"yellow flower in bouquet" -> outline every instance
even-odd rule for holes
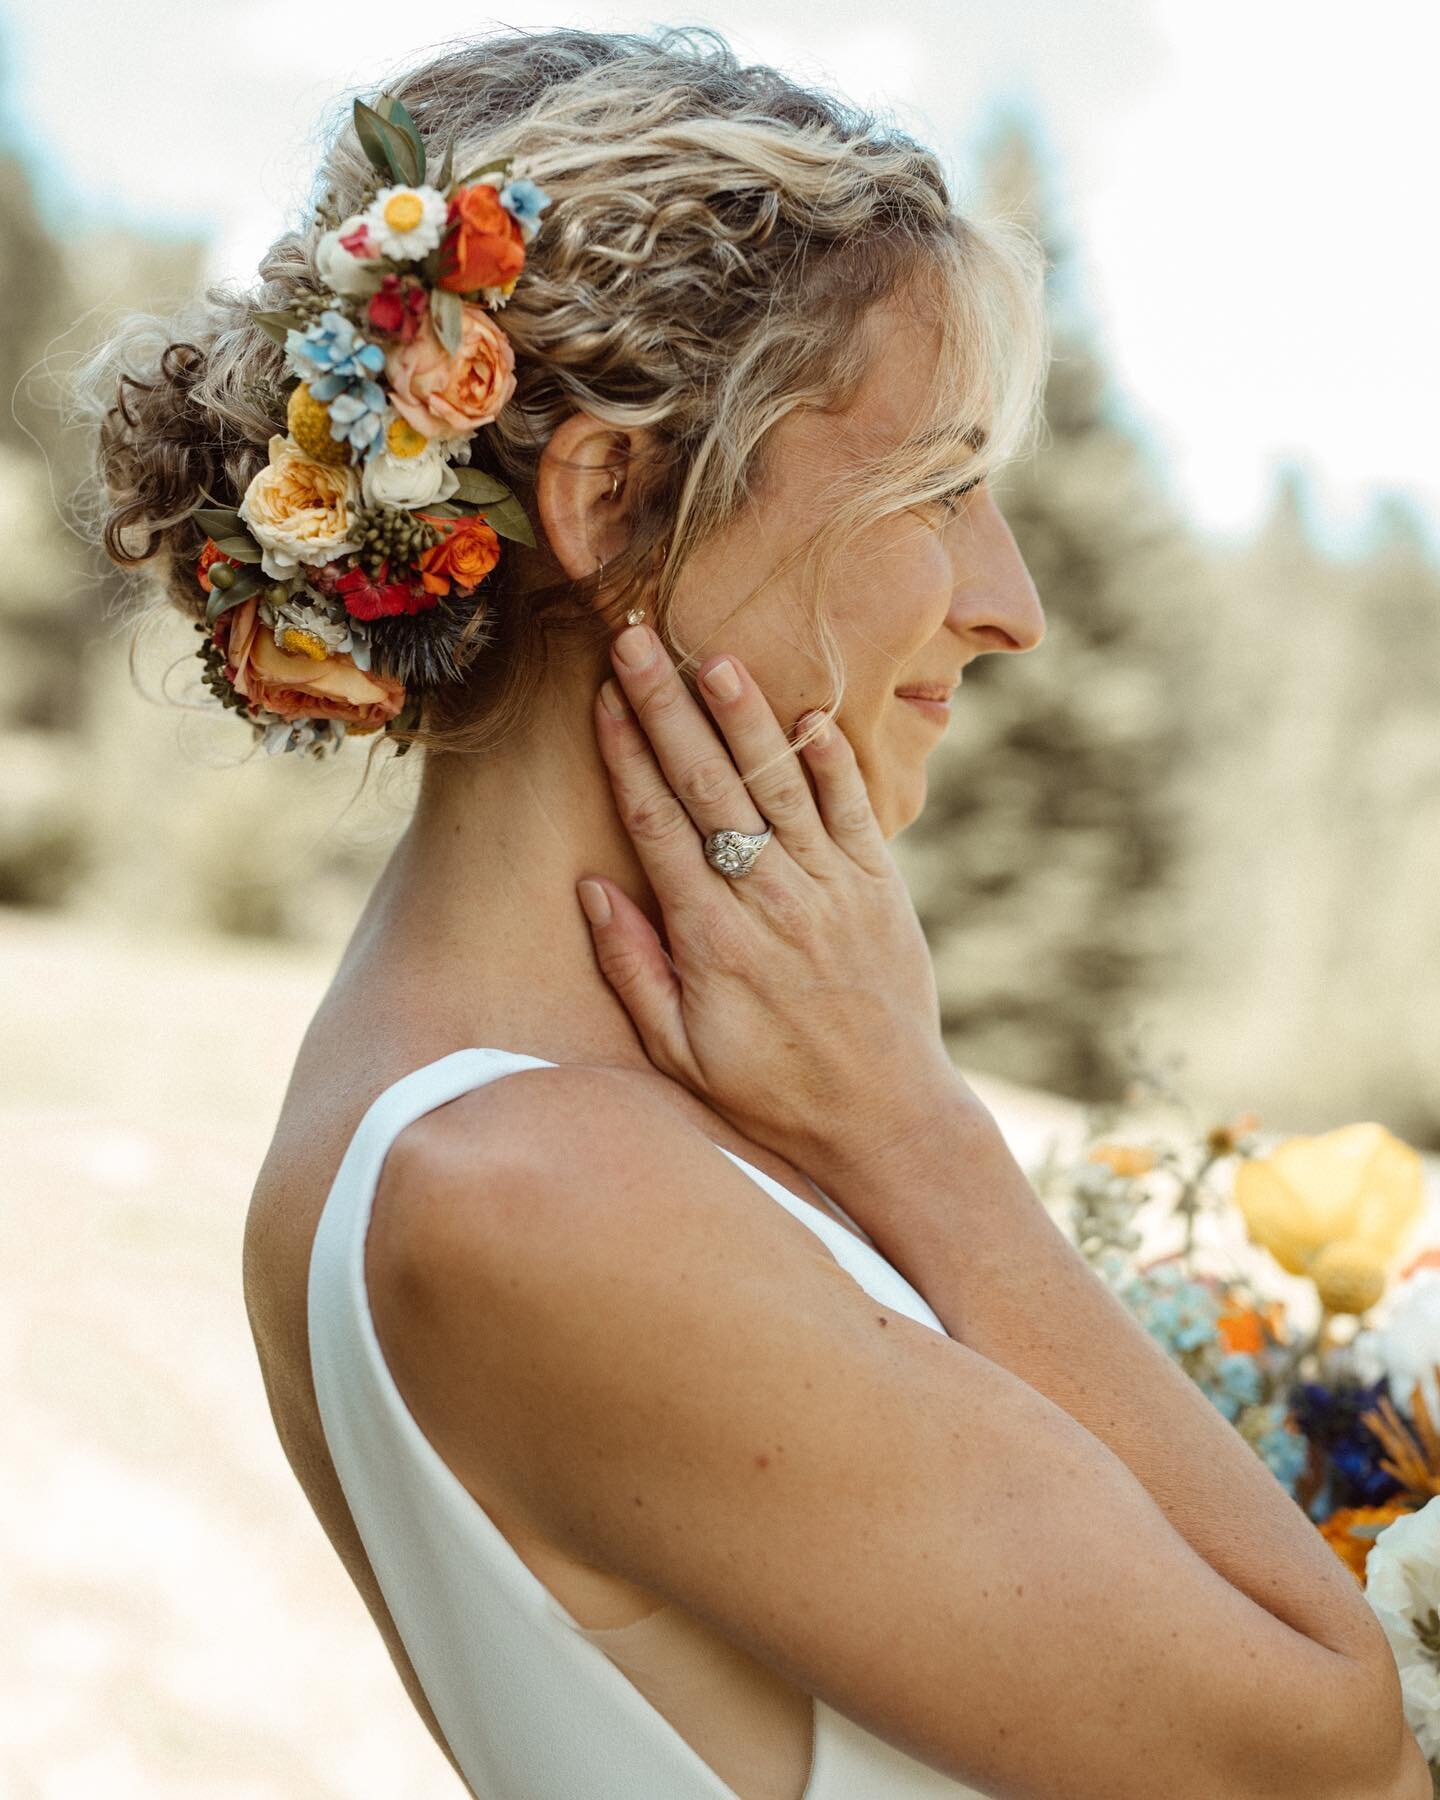
[[[1233,1192],[1251,1240],[1269,1251],[1288,1273],[1315,1278],[1328,1311],[1363,1312],[1380,1298],[1386,1277],[1425,1206],[1423,1163],[1417,1152],[1376,1122],[1350,1124],[1316,1137],[1292,1137],[1267,1156],[1244,1159],[1236,1169]]]

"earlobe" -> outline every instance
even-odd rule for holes
[[[539,521],[555,559],[572,579],[583,579],[620,552],[629,530],[625,517],[623,469],[630,435],[579,411],[562,420],[545,446],[537,468],[535,498]]]

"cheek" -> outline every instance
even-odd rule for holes
[[[924,651],[944,625],[952,595],[953,577],[949,561],[938,535],[908,514],[885,522],[886,534],[868,555],[850,568],[830,615],[843,650],[847,671],[847,691],[840,718],[852,709],[875,720],[892,716],[903,704],[892,691],[906,679],[934,672],[935,657],[925,660]]]

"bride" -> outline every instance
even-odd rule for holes
[[[482,1800],[1153,1800],[1423,1800],[1430,1792],[1383,1635],[1352,1580],[1250,1448],[1113,1298],[1047,1216],[989,1113],[946,1058],[928,952],[887,844],[918,815],[952,692],[975,657],[1035,649],[1045,629],[1038,595],[986,480],[1033,426],[1045,361],[1037,247],[1017,226],[957,215],[934,153],[694,30],[643,37],[560,30],[468,40],[411,72],[329,154],[327,211],[270,252],[258,296],[222,297],[148,365],[134,343],[101,443],[114,556],[160,570],[204,635],[208,685],[281,748],[321,747],[354,728],[420,747],[419,798],[305,1037],[246,1222],[244,1295],[280,1444],[440,1749]],[[459,171],[508,157],[523,270],[471,312],[505,335],[489,374],[505,398],[451,469],[456,500],[488,493],[509,540],[394,488],[438,390],[412,356],[450,304],[392,266],[440,198],[414,172],[375,201],[394,309],[364,312],[389,347],[363,502],[487,550],[487,579],[451,587],[425,654],[380,562],[314,564],[302,605],[286,582],[276,482],[354,482],[357,456],[310,430],[325,390],[275,391],[276,351],[252,311],[280,312],[364,417],[363,341],[315,320],[324,282],[363,294],[374,145],[377,117]],[[245,530],[264,548],[266,588],[246,576]],[[434,228],[475,225],[457,200]]]

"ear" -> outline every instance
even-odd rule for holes
[[[647,433],[607,425],[582,412],[571,413],[553,432],[540,457],[536,475],[535,500],[541,526],[555,559],[573,580],[593,574],[601,563],[609,563],[623,550],[630,536],[630,512],[635,490],[635,458]]]

